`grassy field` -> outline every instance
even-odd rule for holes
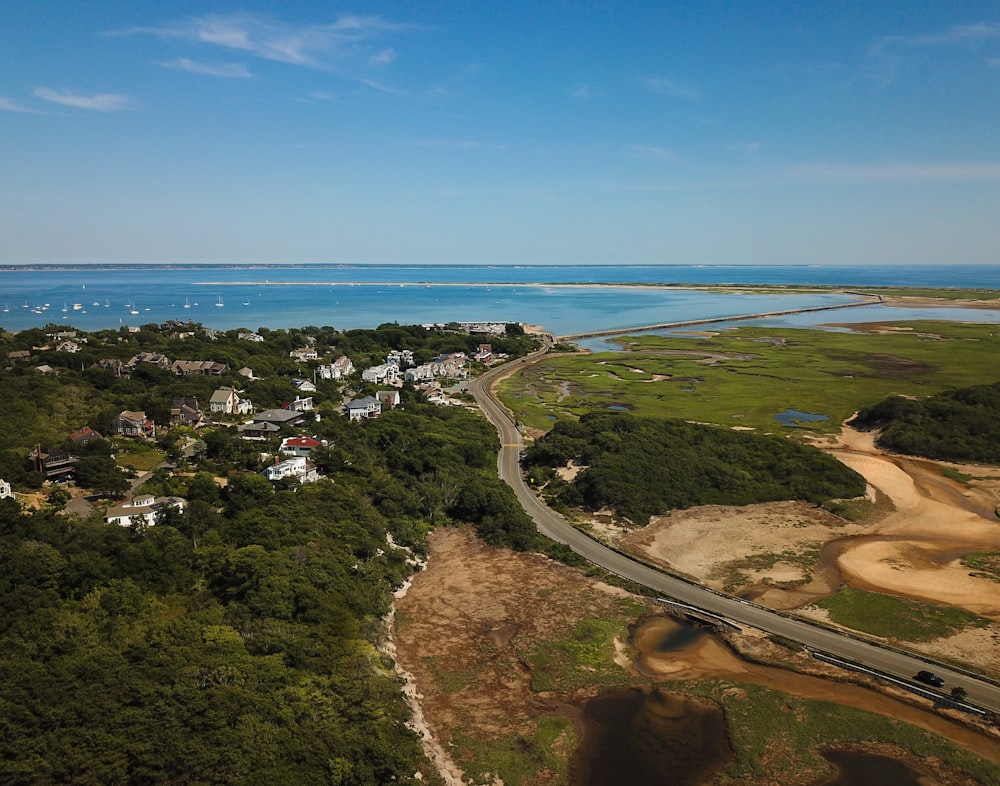
[[[887,638],[894,638],[906,641],[927,641],[951,635],[970,625],[988,624],[986,620],[970,612],[954,607],[910,600],[883,594],[858,590],[845,586],[835,594],[816,603],[819,607],[827,610],[833,622],[860,631]]]
[[[964,750],[944,739],[914,726],[861,710],[825,702],[805,700],[755,685],[720,681],[711,683],[694,683],[685,688],[695,695],[706,695],[723,704],[736,760],[717,780],[717,784],[744,783],[753,781],[804,784],[819,782],[820,776],[829,774],[829,768],[816,752],[818,748],[878,741],[897,745],[923,759],[936,758],[968,774],[982,784],[1000,784],[1000,768]]]
[[[618,342],[632,351],[560,355],[546,358],[500,384],[499,395],[526,426],[547,430],[557,417],[576,416],[595,409],[623,409],[646,415],[670,417],[785,434],[794,428],[820,433],[838,431],[840,423],[862,406],[871,405],[892,394],[923,396],[949,389],[998,381],[1000,373],[995,362],[1000,345],[1000,329],[997,325],[929,322],[900,322],[881,332],[840,332],[811,329],[745,327],[726,329],[707,337],[623,336]],[[822,420],[801,420],[792,426],[781,425],[774,416],[789,409],[826,417]]]

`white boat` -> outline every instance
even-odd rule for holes
[[[63,311],[61,312],[68,312],[68,305],[64,303],[64,305],[61,310]]]
[[[183,308],[187,309],[191,308],[191,304],[188,298],[186,298],[184,303]]]
[[[133,300],[128,305],[129,309],[129,313],[133,315],[137,315],[140,313],[136,307]]]
[[[250,301],[248,297],[245,297],[243,304],[244,306],[248,306],[250,305]]]
[[[106,308],[110,307],[110,303],[108,299],[106,298],[104,305],[105,309]]]
[[[224,305],[223,301],[220,295],[216,304],[215,303],[216,307],[223,307]]]
[[[72,307],[74,311],[79,311],[83,309],[83,304],[81,303],[74,303]]]
[[[3,308],[3,312],[6,313],[10,311],[9,306],[5,303]]]

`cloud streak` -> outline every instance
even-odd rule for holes
[[[794,178],[816,183],[831,184],[856,184],[905,183],[925,182],[931,183],[996,182],[1000,180],[1000,163],[982,162],[978,163],[916,163],[894,164],[805,164],[791,167],[787,173]]]
[[[71,93],[65,90],[59,91],[44,87],[36,87],[33,92],[35,96],[43,100],[66,106],[96,111],[116,111],[130,108],[130,102],[127,96],[121,94],[109,93],[86,95]]]
[[[701,94],[691,86],[674,79],[665,77],[650,77],[643,80],[643,84],[646,89],[651,92],[660,95],[690,101],[701,101]]]
[[[633,152],[664,162],[677,162],[677,156],[675,152],[660,147],[647,145],[632,144],[628,147]]]
[[[23,106],[12,100],[4,97],[0,97],[0,111],[16,112],[21,113],[37,113],[38,110]]]
[[[329,24],[293,24],[251,13],[201,15],[171,24],[132,27],[112,35],[151,35],[167,40],[180,40],[194,45],[211,46],[249,54],[262,59],[311,68],[329,68],[335,60],[366,58],[376,63],[386,63],[394,57],[393,50],[382,47],[370,52],[371,45],[388,34],[405,30],[409,26],[388,22],[377,16],[346,15]]]
[[[164,67],[196,74],[227,78],[252,78],[253,74],[243,65],[235,63],[208,64],[181,57],[172,61],[161,63]]]

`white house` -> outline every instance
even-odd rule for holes
[[[321,379],[339,381],[354,373],[355,369],[351,360],[346,356],[340,356],[332,363],[318,366],[316,370]]]
[[[247,399],[243,399],[239,397],[239,391],[233,388],[225,387],[216,390],[213,394],[210,400],[210,410],[213,412],[227,414],[248,414],[252,412],[252,402]]]
[[[304,456],[295,456],[276,463],[266,468],[263,473],[268,480],[275,481],[290,477],[294,477],[303,483],[313,482],[320,477],[315,466],[311,465]]]
[[[381,402],[373,396],[367,396],[361,399],[357,399],[352,401],[347,404],[347,412],[350,421],[358,421],[366,419],[378,417],[381,413]]]
[[[285,404],[284,409],[294,412],[306,412],[311,411],[315,408],[312,396],[302,397],[297,396],[294,400]]]
[[[289,357],[293,358],[298,361],[314,360],[318,358],[318,353],[316,349],[312,347],[305,347],[293,350],[289,353]]]
[[[0,478],[0,499],[13,498],[13,494],[10,483]]]
[[[307,393],[313,393],[317,390],[315,385],[309,379],[294,379],[290,382],[294,388],[300,392]]]
[[[295,456],[306,457],[316,448],[322,446],[322,442],[312,437],[301,435],[285,438],[282,442],[279,449],[279,453]]]
[[[169,507],[183,512],[186,504],[184,499],[177,497],[171,497],[157,498],[152,495],[143,495],[132,499],[121,505],[109,507],[105,517],[107,523],[123,526],[129,526],[135,523],[148,526],[152,526],[158,523],[160,512]]]
[[[392,384],[396,382],[399,374],[399,367],[392,364],[385,363],[363,370],[362,375],[362,381],[378,384]]]

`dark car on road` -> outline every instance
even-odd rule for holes
[[[942,687],[946,681],[943,678],[929,671],[923,670],[914,675],[916,680],[935,687]]]

